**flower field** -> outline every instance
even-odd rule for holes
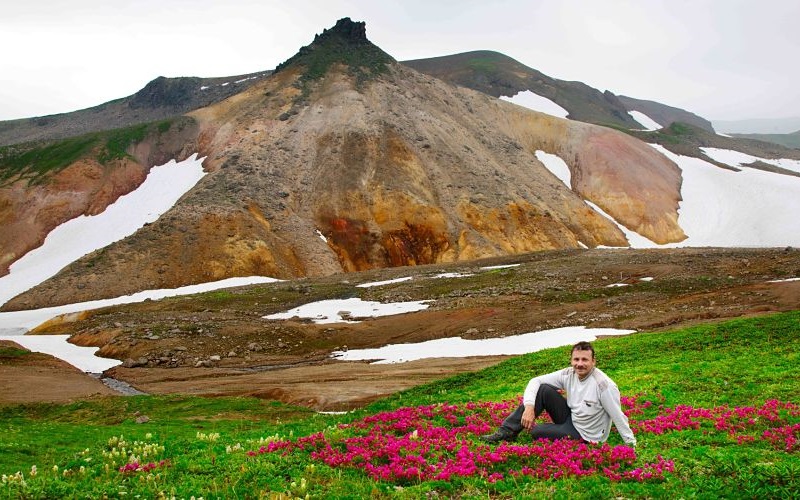
[[[609,497],[791,498],[800,492],[800,404],[795,395],[800,382],[796,369],[800,356],[787,346],[797,345],[800,314],[791,313],[676,331],[597,341],[599,365],[618,382],[623,394],[622,403],[638,441],[637,449],[622,444],[615,431],[607,444],[586,444],[568,440],[534,441],[527,434],[510,443],[488,445],[478,438],[491,431],[519,404],[519,394],[531,372],[558,369],[567,361],[563,348],[512,358],[490,369],[441,381],[387,398],[360,410],[341,415],[322,415],[306,409],[248,398],[209,398],[140,396],[96,399],[64,405],[34,405],[0,408],[0,498],[421,498],[440,496],[508,498],[554,496],[584,498]],[[145,424],[135,422],[141,413],[150,416]]]

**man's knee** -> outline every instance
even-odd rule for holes
[[[565,422],[569,417],[571,412],[563,395],[559,393],[556,387],[548,384],[544,384],[539,387],[535,408],[537,417],[545,410],[549,415],[553,422],[559,424]]]
[[[540,391],[544,391],[543,394],[555,394],[562,395],[558,392],[558,388],[552,385],[548,384],[542,384],[539,389]]]
[[[537,395],[539,406],[544,405],[546,401],[552,401],[555,397],[564,398],[555,386],[547,384],[542,384],[539,388]]]

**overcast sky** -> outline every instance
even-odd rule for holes
[[[425,58],[483,49],[498,51],[558,79],[582,81],[596,88],[684,108],[709,119],[781,118],[800,115],[800,68],[795,59],[800,52],[800,0],[494,0],[405,0],[401,1],[345,0],[27,0],[4,3],[0,17],[0,120],[59,113],[89,107],[134,93],[156,76],[228,76],[271,69],[312,41],[314,36],[343,17],[366,22],[368,38],[398,60]]]

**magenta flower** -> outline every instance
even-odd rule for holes
[[[658,455],[654,462],[637,462],[636,450],[627,446],[595,445],[569,440],[542,440],[526,443],[506,443],[490,446],[478,441],[476,437],[494,429],[519,403],[519,399],[495,403],[470,402],[463,405],[442,404],[400,408],[389,412],[382,412],[339,427],[348,436],[330,440],[321,432],[293,440],[275,441],[247,454],[252,457],[267,453],[309,453],[311,458],[333,467],[345,466],[360,469],[375,480],[404,484],[433,480],[448,480],[458,477],[480,477],[491,483],[527,476],[542,479],[601,474],[614,481],[656,481],[675,471],[675,461]],[[631,422],[632,429],[638,434],[661,434],[692,429],[725,433],[740,446],[762,440],[788,452],[797,451],[800,423],[788,421],[800,418],[800,409],[797,405],[770,400],[760,407],[734,407],[696,408],[686,405],[669,408],[637,396],[622,398],[623,407]],[[635,419],[646,414],[651,417]]]

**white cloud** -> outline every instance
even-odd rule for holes
[[[129,95],[157,76],[228,76],[271,69],[313,40],[314,36],[343,16],[366,22],[369,38],[399,60],[430,57],[481,49],[497,50],[555,78],[582,81],[597,88],[685,108],[710,119],[776,117],[800,113],[800,67],[787,63],[786,55],[799,52],[800,34],[794,25],[800,14],[800,3],[793,0],[702,0],[689,8],[676,8],[674,2],[655,0],[641,3],[618,0],[600,2],[508,0],[496,2],[446,1],[373,2],[365,0],[298,0],[293,2],[146,0],[139,2],[106,2],[99,0],[33,0],[6,4],[0,22],[0,45],[7,48],[0,63],[0,120],[69,111]]]

